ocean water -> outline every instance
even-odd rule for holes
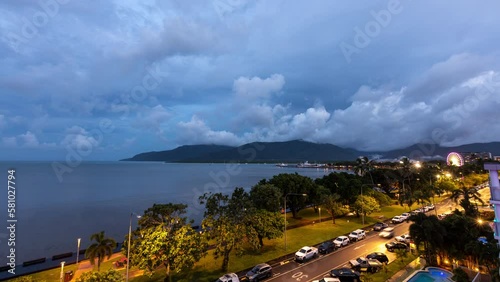
[[[16,258],[17,263],[68,252],[76,252],[77,238],[81,238],[81,250],[90,245],[89,238],[91,234],[104,230],[108,236],[122,243],[128,230],[131,211],[142,215],[144,210],[156,203],[183,203],[188,205],[188,217],[195,220],[195,224],[199,224],[203,216],[203,207],[198,204],[198,197],[207,192],[231,193],[235,187],[242,187],[248,190],[260,180],[281,173],[296,173],[314,178],[333,172],[314,168],[281,168],[271,164],[186,164],[139,162],[92,162],[84,163],[63,173],[55,171],[51,162],[0,162],[0,175],[3,189],[0,204],[0,221],[3,225],[0,230],[0,264],[4,265],[7,261],[7,233],[7,178],[9,169],[15,169],[16,209]]]

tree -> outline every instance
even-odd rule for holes
[[[166,272],[166,280],[172,281],[172,272],[179,273],[190,268],[205,255],[208,248],[208,243],[204,241],[202,235],[195,231],[191,226],[191,221],[188,222],[187,218],[183,216],[186,212],[187,205],[170,203],[166,204],[154,204],[152,208],[147,209],[139,221],[139,227],[135,234],[131,248],[131,264],[135,265],[144,270],[151,276],[158,267],[165,266]]]
[[[446,230],[436,216],[432,215],[428,216],[422,213],[410,216],[410,220],[414,222],[410,225],[409,232],[410,230],[410,235],[413,239],[418,251],[420,245],[423,245],[424,256],[427,262],[431,265],[437,265],[437,250],[443,243]]]
[[[360,188],[363,182],[362,177],[354,174],[350,174],[343,172],[339,173],[331,173],[315,180],[315,183],[328,189],[331,194],[336,194],[340,195],[341,202],[345,205],[352,205],[356,200],[359,194]]]
[[[274,177],[267,182],[279,188],[282,194],[283,199],[289,193],[306,194],[310,194],[312,190],[318,188],[311,178],[294,173],[295,174],[281,174],[273,176]],[[289,196],[291,197],[286,197],[287,205],[290,209],[294,218],[298,217],[297,216],[297,212],[306,207],[308,202],[306,197],[294,196]]]
[[[99,233],[91,234],[90,241],[95,241],[95,243],[91,244],[87,249],[85,253],[85,257],[90,260],[91,264],[93,265],[95,264],[95,260],[97,257],[97,263],[98,271],[100,271],[101,262],[103,262],[105,258],[109,259],[113,253],[113,251],[116,247],[116,243],[114,239],[110,238],[106,238],[103,230]]]
[[[284,228],[284,221],[283,216],[278,212],[272,212],[265,210],[261,209],[251,211],[247,217],[245,221],[246,221],[247,232],[246,232],[248,241],[254,249],[260,249],[264,245],[263,240],[264,238],[269,239],[275,239],[283,236]]]
[[[367,173],[369,174],[372,186],[373,185],[375,185],[372,177],[371,172],[373,169],[373,161],[368,159],[369,158],[365,156],[361,156],[356,159],[356,163],[353,168],[354,172],[360,176],[364,177]]]
[[[344,215],[348,211],[343,206],[340,201],[340,195],[336,194],[331,194],[329,195],[324,195],[322,200],[322,204],[328,213],[332,216],[332,221],[334,225],[335,223],[335,218],[338,216]]]
[[[280,210],[280,206],[282,194],[280,189],[271,184],[257,184],[251,188],[250,193],[250,197],[252,201],[255,208],[258,209],[265,210],[271,212],[275,212]]]
[[[120,282],[124,280],[124,279],[123,275],[116,271],[112,269],[110,269],[106,271],[101,273],[102,272],[89,271],[84,273],[79,277],[76,280],[76,282]]]
[[[248,195],[242,188],[236,188],[230,197],[221,193],[207,194],[207,193],[200,197],[200,204],[205,204],[205,217],[202,222],[202,226],[208,239],[215,241],[215,248],[213,253],[215,260],[222,256],[222,263],[221,268],[223,272],[227,271],[229,262],[230,255],[234,250],[237,255],[241,255],[243,250],[243,245],[247,228],[245,220],[246,212],[251,206],[251,202]]]
[[[452,191],[451,199],[456,202],[458,202],[461,207],[464,208],[465,213],[467,216],[474,217],[478,215],[478,208],[470,201],[473,200],[479,202],[484,205],[484,201],[480,198],[482,197],[476,189],[467,187],[464,183],[460,183],[460,188]]]
[[[366,218],[366,215],[380,210],[380,207],[376,199],[370,196],[362,195],[360,195],[352,207],[352,208],[357,214],[359,218],[360,215],[362,211],[364,215]]]

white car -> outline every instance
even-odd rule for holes
[[[390,238],[394,237],[395,234],[394,227],[388,227],[384,229],[379,233],[379,236],[382,238]]]
[[[319,280],[313,280],[313,282],[339,282],[341,281],[337,278],[327,277],[325,277]]]
[[[412,214],[408,213],[402,213],[400,216],[404,218],[404,220],[407,220],[410,216]]]
[[[411,236],[409,234],[405,234],[400,236],[395,237],[395,240],[401,242],[408,244],[411,242]]]
[[[239,277],[234,273],[228,273],[218,279],[216,282],[240,282]]]
[[[305,246],[295,253],[295,259],[302,262],[306,260],[314,258],[318,256],[318,249],[314,247]]]
[[[352,231],[348,236],[350,241],[358,241],[366,238],[366,234],[364,230],[360,229],[359,229]]]
[[[338,236],[333,242],[337,248],[339,248],[348,245],[350,242],[349,238],[346,236]]]
[[[394,216],[391,221],[393,221],[391,222],[395,224],[398,223],[402,223],[405,219],[404,217],[398,216]]]

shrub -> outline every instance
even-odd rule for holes
[[[105,272],[101,272],[91,271],[83,273],[76,281],[77,282],[120,282],[124,280],[124,279],[123,275],[116,271],[112,269],[109,270]]]

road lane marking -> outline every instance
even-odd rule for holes
[[[359,246],[354,248],[354,250],[357,250],[365,246],[365,244]]]

